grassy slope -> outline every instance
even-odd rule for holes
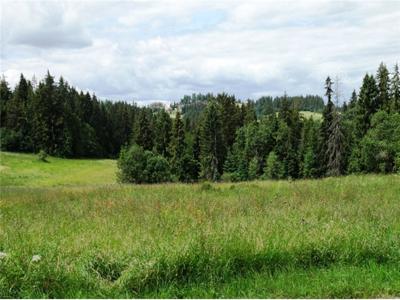
[[[315,120],[322,120],[322,113],[306,111],[300,111],[300,113],[304,118],[309,119],[312,117]]]
[[[131,186],[121,185],[83,186],[85,178],[77,181],[81,186],[70,187],[72,174],[67,172],[65,183],[59,173],[58,187],[50,187],[48,180],[36,181],[37,188],[2,185],[1,194],[0,250],[9,255],[0,260],[0,297],[254,297],[369,297],[400,296],[400,219],[400,179],[399,175],[381,176],[354,176],[311,181],[256,182],[235,184],[213,184],[209,190],[203,185],[186,185],[180,184]],[[13,179],[8,179],[7,185],[21,185],[15,173]],[[30,262],[33,254],[40,254],[43,258],[38,262]],[[85,166],[97,165],[96,161],[84,161]],[[34,161],[34,157],[24,156],[22,160]],[[103,178],[96,183],[113,183]],[[62,165],[62,159],[54,163]]]
[[[115,183],[116,162],[112,160],[65,159],[49,157],[47,163],[39,161],[36,156],[29,154],[20,154],[5,152],[0,152],[0,186],[6,186],[11,185],[16,186],[43,187],[69,185],[89,185],[110,184]]]

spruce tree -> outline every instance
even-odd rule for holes
[[[224,93],[216,95],[216,101],[219,105],[221,113],[221,118],[223,137],[224,143],[225,145],[225,149],[229,149],[233,145],[235,138],[236,131],[240,124],[240,109],[237,104],[234,96],[230,96]],[[226,157],[226,153],[224,153],[224,157]]]
[[[377,105],[376,110],[383,109],[389,112],[390,112],[391,107],[390,106],[390,85],[389,72],[386,66],[382,63],[381,63],[378,69],[376,78],[377,80],[378,93],[377,100]]]
[[[371,116],[379,109],[379,105],[378,95],[379,91],[376,85],[376,82],[373,76],[366,74],[363,80],[362,86],[360,90],[358,104],[360,118],[358,122],[359,122],[359,127],[361,131],[362,137],[367,131],[370,127]]]
[[[325,83],[325,88],[326,92],[325,94],[327,97],[328,101],[323,112],[323,118],[320,129],[319,138],[318,155],[318,159],[320,163],[319,176],[323,176],[326,174],[329,158],[327,153],[328,145],[328,141],[331,131],[330,133],[332,127],[334,106],[333,102],[331,101],[333,92],[332,86],[333,82],[331,80],[329,76],[328,76]]]
[[[395,112],[400,112],[400,77],[398,64],[396,63],[393,74],[391,80],[390,92],[391,104],[392,110]]]
[[[171,118],[167,112],[163,109],[157,113],[155,123],[155,148],[156,152],[165,157],[169,157],[169,153],[168,148],[171,140],[172,122]]]
[[[184,124],[181,118],[180,112],[178,111],[175,118],[172,131],[172,135],[170,147],[171,158],[171,162],[173,173],[175,173],[178,177],[182,177],[184,171],[182,167],[182,160],[184,156],[186,147],[185,138]]]
[[[355,90],[353,90],[349,103],[348,107],[351,109],[355,107],[357,103],[357,95]]]
[[[219,107],[215,101],[210,101],[204,112],[203,119],[201,126],[201,168],[203,177],[209,180],[215,181],[219,179],[223,169],[223,160],[224,148],[222,132],[222,125]]]
[[[342,175],[344,171],[345,145],[345,140],[341,120],[340,114],[336,111],[333,112],[333,118],[331,126],[329,130],[329,134],[327,146],[327,155],[328,159],[327,170],[327,175],[332,176],[337,176]]]
[[[6,116],[7,108],[8,104],[11,99],[12,95],[12,93],[4,76],[3,75],[0,81],[0,127],[5,127],[6,123],[7,115]]]
[[[142,108],[139,113],[139,115],[135,126],[134,137],[134,143],[138,144],[139,146],[143,147],[144,150],[152,150],[154,144],[153,142],[154,136],[152,120],[152,112],[151,110],[146,108]]]

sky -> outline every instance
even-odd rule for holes
[[[79,89],[92,92],[102,99],[134,101],[140,104],[147,104],[154,101],[179,101],[182,97],[193,93],[224,92],[235,95],[240,99],[256,99],[263,95],[279,96],[285,92],[289,95],[324,94],[324,81],[328,75],[339,78],[339,88],[341,101],[348,99],[353,89],[358,89],[366,72],[375,74],[380,62],[384,62],[391,72],[395,63],[400,61],[400,1],[245,1],[225,0],[203,1],[199,0],[119,1],[18,1],[2,0],[0,5],[1,13],[1,72],[12,87],[17,82],[21,72],[29,79],[34,75],[41,80],[48,70],[57,78],[62,75],[69,83]]]

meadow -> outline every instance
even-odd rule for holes
[[[217,183],[142,185],[122,185],[115,182],[116,163],[111,160],[72,160],[49,158],[49,162],[40,162],[34,155],[6,153],[1,154],[0,181],[1,189],[0,212],[0,298],[26,298],[57,297],[66,298],[191,297],[208,298],[265,297],[269,298],[312,297],[322,298],[379,297],[400,297],[400,175],[364,175],[316,180],[281,181],[258,181],[239,183]]]

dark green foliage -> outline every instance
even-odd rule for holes
[[[178,111],[175,118],[173,125],[172,133],[172,137],[170,146],[171,160],[174,174],[175,173],[179,178],[182,174],[183,170],[180,169],[181,164],[181,160],[183,157],[186,148],[185,137],[184,125],[182,121],[180,112]]]
[[[383,109],[389,112],[391,108],[390,101],[390,87],[389,72],[386,66],[382,63],[381,63],[378,69],[376,77],[377,81],[378,92],[377,101],[377,109]]]
[[[255,109],[255,105],[253,101],[249,100],[246,101],[246,102],[242,104],[241,109],[241,124],[243,125],[247,125],[257,120],[257,117]]]
[[[3,127],[6,125],[7,116],[8,104],[12,96],[12,93],[4,77],[2,77],[0,81],[0,126]]]
[[[396,64],[394,68],[394,71],[391,80],[390,92],[391,106],[391,110],[396,112],[400,112],[400,76],[398,64]]]
[[[198,127],[201,121],[201,116],[209,101],[215,97],[211,94],[204,95],[200,94],[192,94],[192,96],[185,95],[181,100],[179,104],[180,110],[184,117],[184,119],[187,123],[190,129],[193,130]]]
[[[336,110],[333,114],[333,118],[331,126],[329,130],[329,134],[327,146],[328,165],[327,166],[327,175],[332,176],[338,176],[344,174],[345,144],[345,139],[342,126],[340,114]]]
[[[380,108],[378,94],[379,93],[374,76],[366,74],[363,80],[362,86],[360,90],[358,102],[358,109],[360,118],[358,120],[359,125],[360,135],[364,135],[370,127],[370,120],[373,114]]]
[[[165,158],[150,151],[144,150],[140,145],[134,145],[130,147],[123,147],[121,150],[120,156],[118,160],[118,180],[125,183],[157,183],[171,181],[171,176],[169,163]]]
[[[137,145],[134,145],[130,147],[122,147],[120,155],[118,161],[118,166],[119,170],[118,177],[119,181],[124,182],[137,183],[141,183],[146,182],[146,178],[144,178],[144,174],[146,166],[146,157],[143,148]]]
[[[320,96],[314,95],[299,96],[289,97],[286,94],[282,97],[278,97],[264,96],[258,99],[255,103],[255,110],[258,117],[265,115],[269,115],[280,111],[282,105],[284,101],[288,101],[294,107],[299,111],[303,111],[322,112],[324,108],[324,101]]]
[[[223,158],[225,151],[225,146],[223,142],[222,124],[220,110],[217,103],[214,101],[210,101],[204,112],[203,119],[201,126],[200,136],[201,162],[201,170],[204,178],[214,181],[219,179],[223,168]]]
[[[162,108],[156,115],[155,126],[155,148],[156,152],[165,157],[169,157],[169,153],[168,149],[171,139],[172,125],[172,121],[168,113]]]
[[[301,173],[302,177],[309,178],[313,178],[318,176],[318,169],[319,165],[318,158],[318,138],[319,122],[315,121],[314,122],[313,118],[304,121],[304,123],[301,141],[300,155],[302,159],[301,164]]]
[[[348,107],[350,108],[348,109],[354,108],[356,106],[357,102],[357,95],[355,90],[353,90],[349,103]]]
[[[185,153],[181,159],[180,159],[178,167],[180,171],[178,179],[183,182],[194,182],[198,179],[199,175],[200,167],[200,163],[193,156],[188,153]]]
[[[328,99],[328,102],[324,110],[323,115],[323,120],[320,128],[318,146],[319,173],[319,176],[324,176],[327,171],[329,159],[328,148],[328,141],[331,134],[332,125],[334,116],[334,105],[331,100],[333,91],[332,90],[332,83],[329,77],[326,80],[326,95]]]
[[[171,181],[171,176],[170,167],[168,161],[164,157],[160,155],[156,155],[149,151],[145,151],[146,163],[145,173],[144,171],[143,178],[144,182],[153,183],[158,183]]]
[[[216,100],[220,107],[221,113],[221,118],[223,137],[224,143],[226,149],[230,148],[234,142],[236,130],[240,127],[240,108],[234,96],[228,95],[224,93],[217,95]]]
[[[389,114],[384,111],[378,111],[373,117],[371,123],[371,128],[363,138],[359,144],[359,148],[355,150],[352,159],[352,168],[354,171],[365,172],[381,172],[386,173],[396,171],[396,159],[398,159],[400,151],[400,114]]]
[[[141,146],[146,150],[153,150],[154,141],[153,118],[153,114],[151,109],[144,108],[141,109],[139,114],[138,119],[135,125],[133,142]]]

